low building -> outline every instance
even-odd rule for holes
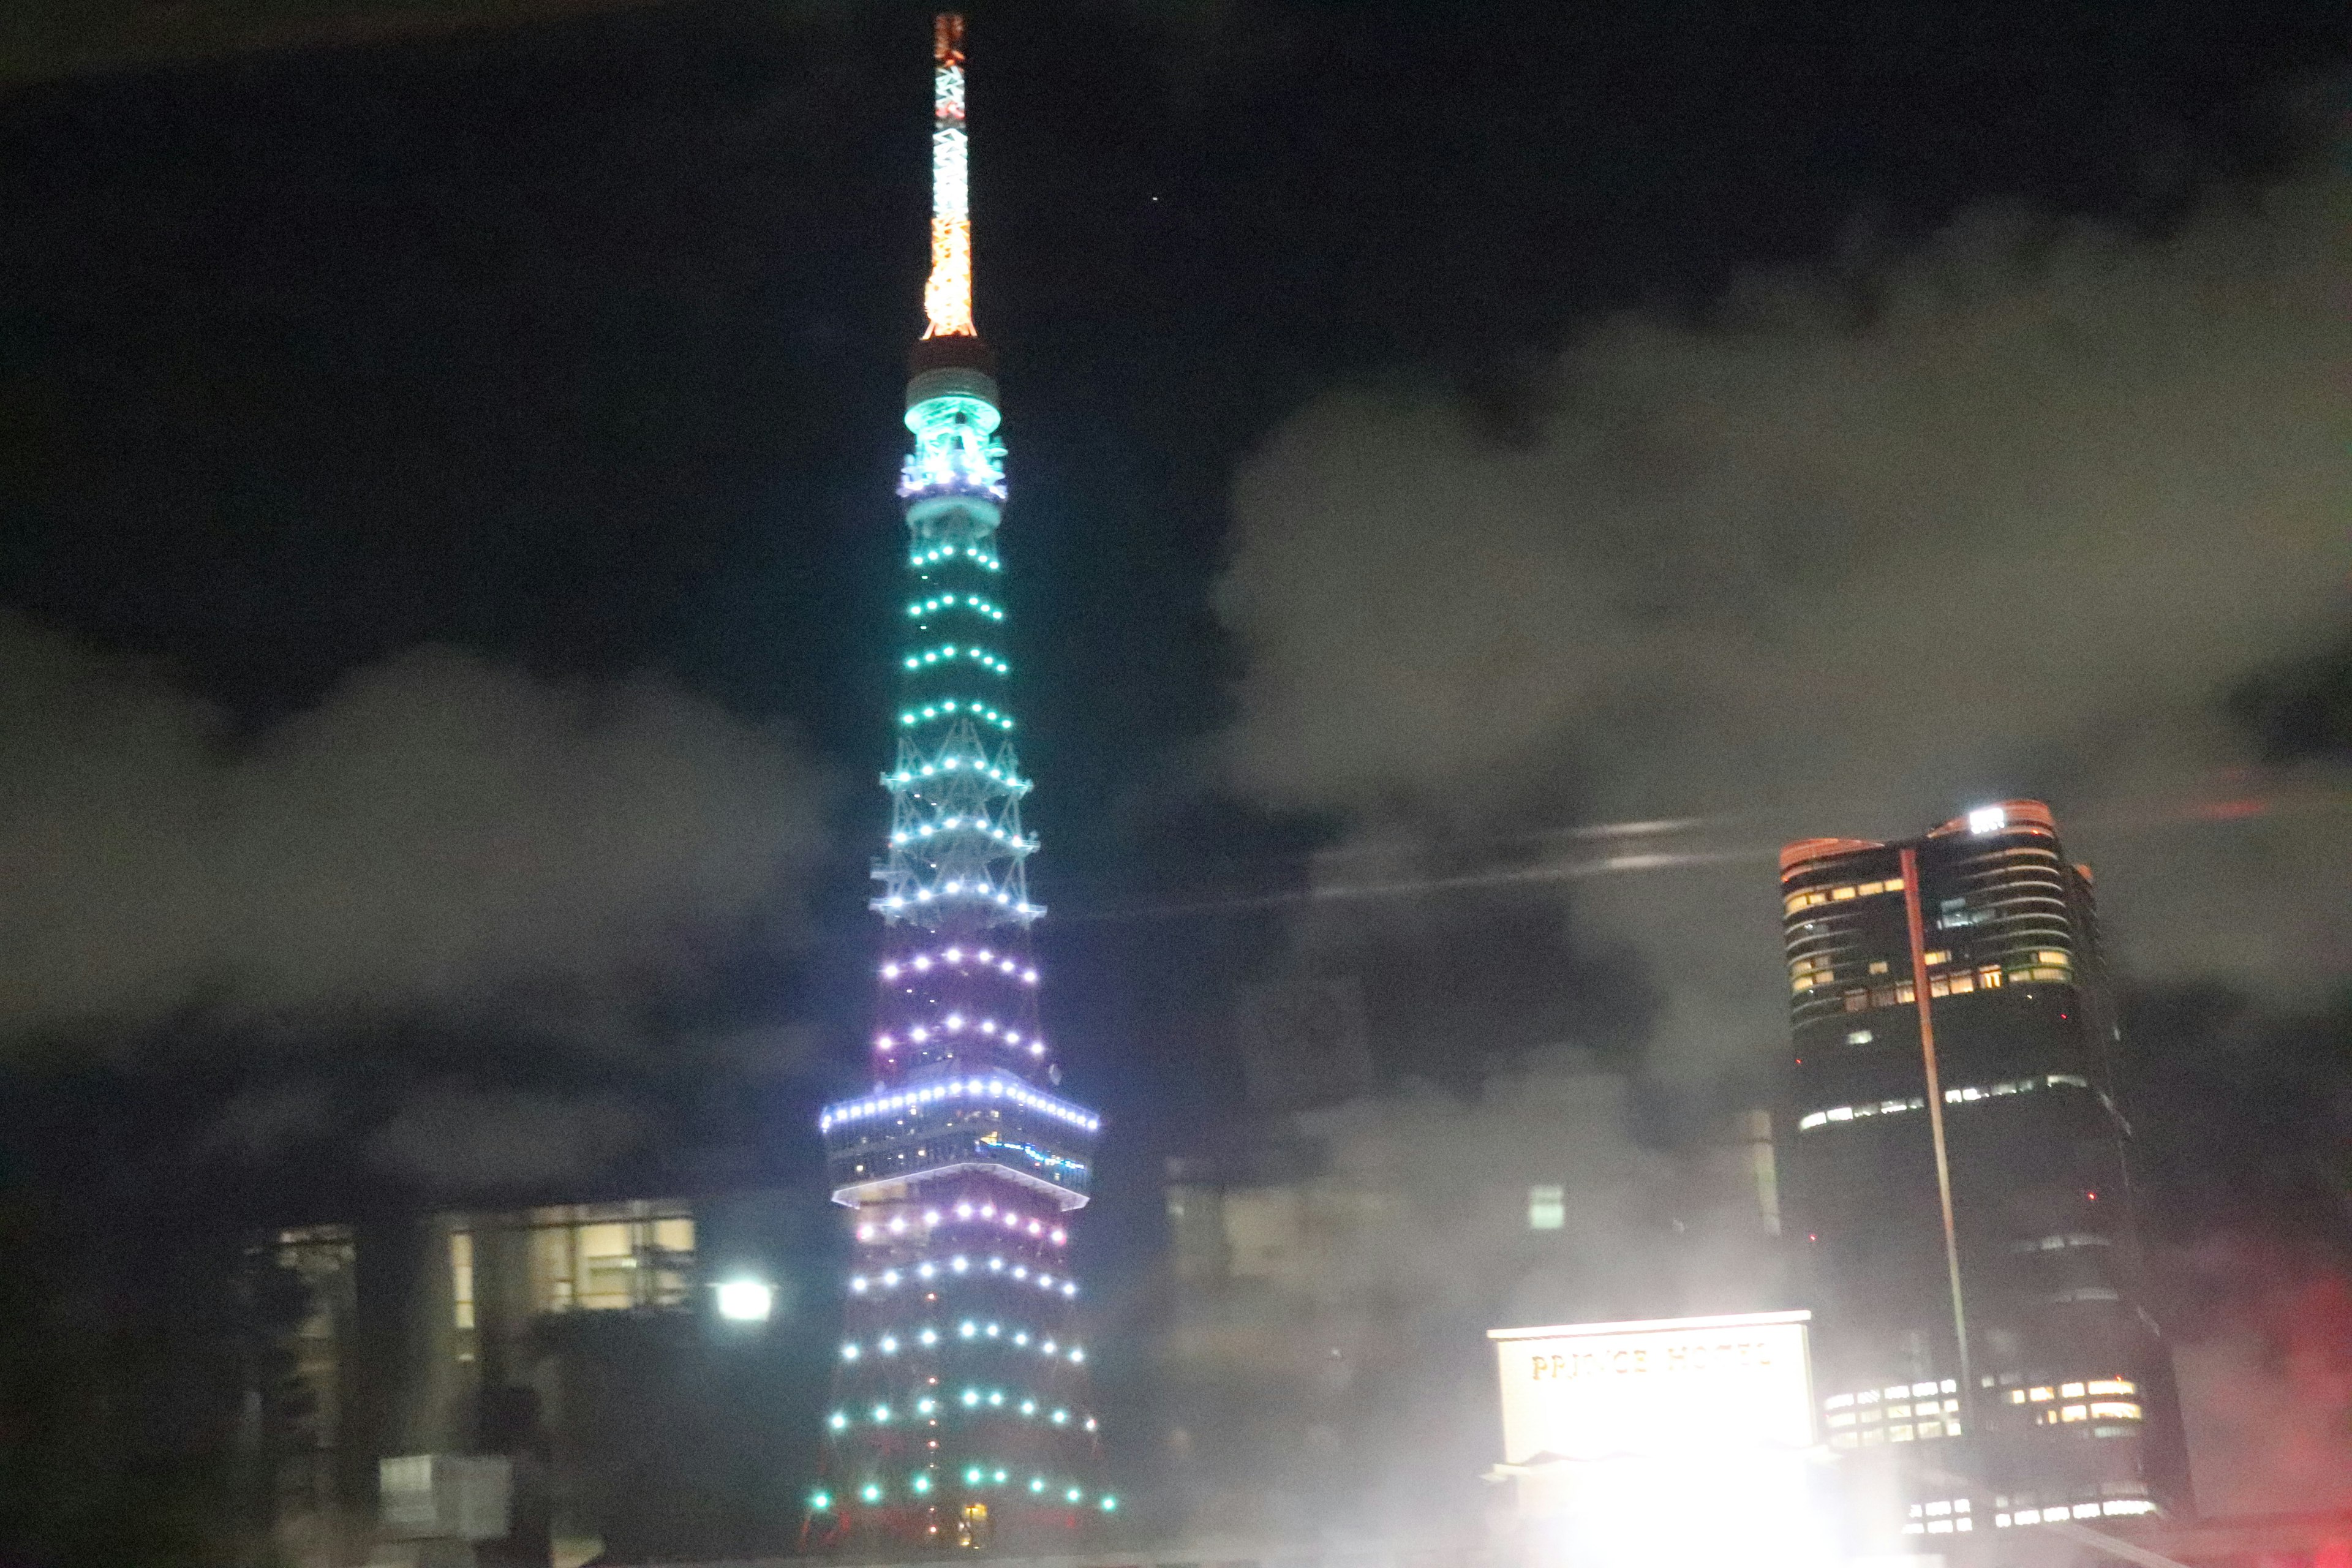
[[[1485,1333],[1492,1324],[1679,1315],[1780,1305],[1769,1131],[1760,1114],[1739,1117],[1706,1148],[1670,1152],[1643,1148],[1633,1137],[1633,1091],[1624,1077],[1571,1057],[1494,1078],[1467,1100],[1420,1088],[1262,1119],[1230,1142],[1170,1162],[1165,1194],[1172,1247],[1158,1366],[1164,1408],[1161,1467],[1189,1527],[1286,1535],[1337,1531],[1463,1539],[1486,1504],[1477,1478],[1493,1464],[1497,1415]]]
[[[515,1459],[514,1536],[485,1561],[576,1563],[600,1552],[677,1556],[781,1544],[798,1522],[792,1469],[810,1445],[792,1419],[815,1403],[816,1328],[800,1312],[807,1291],[832,1273],[821,1243],[795,1234],[795,1194],[752,1190],[676,1199],[631,1199],[404,1214],[282,1230],[256,1243],[248,1258],[249,1289],[290,1300],[292,1329],[257,1365],[253,1437],[275,1472],[279,1542],[288,1561],[306,1568],[366,1563],[375,1550],[377,1462],[397,1455],[499,1453]]]

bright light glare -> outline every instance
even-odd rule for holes
[[[733,1279],[716,1286],[716,1306],[720,1316],[730,1321],[750,1322],[768,1321],[772,1310],[773,1290],[768,1283],[751,1279]]]
[[[2000,831],[2006,826],[2006,816],[2004,808],[1996,805],[1975,808],[1969,811],[1967,817],[1969,831],[1973,834],[1983,834]]]
[[[1520,1479],[1521,1515],[1539,1543],[1528,1561],[1544,1568],[1833,1568],[1843,1561],[1809,1485],[1811,1461],[1803,1453],[1694,1454],[1682,1460],[1643,1458],[1546,1466]]]

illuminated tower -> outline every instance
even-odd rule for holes
[[[887,854],[874,868],[884,930],[870,1094],[827,1107],[821,1116],[834,1201],[851,1210],[853,1260],[821,1481],[810,1501],[809,1539],[825,1546],[977,1548],[1068,1537],[1118,1503],[1095,1484],[1097,1424],[1087,1396],[1086,1346],[1074,1317],[1080,1290],[1067,1266],[1072,1215],[1087,1203],[1097,1115],[1055,1091],[1062,1074],[1041,1028],[1030,930],[1044,910],[1028,898],[1024,865],[1037,843],[1024,828],[1021,804],[1032,786],[1017,761],[996,536],[1006,495],[992,361],[973,327],[961,19],[936,19],[932,247],[925,334],[914,350],[905,419],[914,441],[899,485],[908,532],[908,592],[899,630],[896,759],[881,781],[892,801]]]

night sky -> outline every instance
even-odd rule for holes
[[[1784,836],[1916,832],[1983,797],[2042,793],[2093,860],[2147,1042],[2143,1074],[2178,1242],[2305,1277],[2345,1246],[2352,952],[2352,599],[2341,429],[2344,38],[2335,5],[975,5],[971,35],[979,322],[1001,355],[1013,499],[1003,536],[1053,1016],[1076,1089],[1110,1117],[1095,1266],[1111,1297],[1142,1289],[1160,1161],[1236,1115],[1235,987],[1311,972],[1365,976],[1381,1073],[1457,1086],[1540,1045],[1572,1043],[1644,1083],[1651,1139],[1769,1090],[1781,1041],[1770,851]],[[858,1071],[898,568],[898,400],[926,265],[927,10],[911,5],[682,3],[19,84],[0,110],[0,1006],[36,1172],[104,1106],[146,1174],[89,1202],[134,1206],[197,1168],[247,1216],[318,1216],[385,1182],[444,1196],[705,1174],[707,1150],[751,1146],[766,1173],[814,1173],[813,1107]],[[1608,875],[1579,827],[1668,820],[1654,873]]]

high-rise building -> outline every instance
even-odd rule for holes
[[[997,533],[1006,493],[992,360],[973,327],[961,17],[936,20],[932,248],[926,332],[913,353],[905,421],[914,438],[899,486],[908,533],[894,762],[881,781],[892,802],[886,855],[876,867],[883,938],[870,1093],[825,1108],[821,1118],[834,1201],[849,1209],[854,1257],[822,1478],[810,1504],[810,1540],[823,1545],[977,1548],[1068,1535],[1118,1506],[1096,1480],[1097,1433],[1069,1258],[1072,1215],[1087,1202],[1097,1114],[1057,1091],[1062,1071],[1039,1022],[1037,967],[1029,935],[1043,909],[1029,900],[1024,866],[1037,842],[1024,827],[1021,804],[1033,786],[1017,762]]]
[[[2114,1098],[2117,1030],[2099,946],[2089,868],[2067,861],[2046,805],[2014,800],[1973,811],[1905,844],[1819,837],[1790,844],[1780,857],[1798,1103],[1784,1188],[1790,1230],[1802,1246],[1817,1324],[1815,1352],[1823,1422],[1863,1533],[1978,1534],[2044,1521],[2174,1511],[2187,1506],[2186,1461],[2168,1351],[2140,1302],[2123,1119]]]

